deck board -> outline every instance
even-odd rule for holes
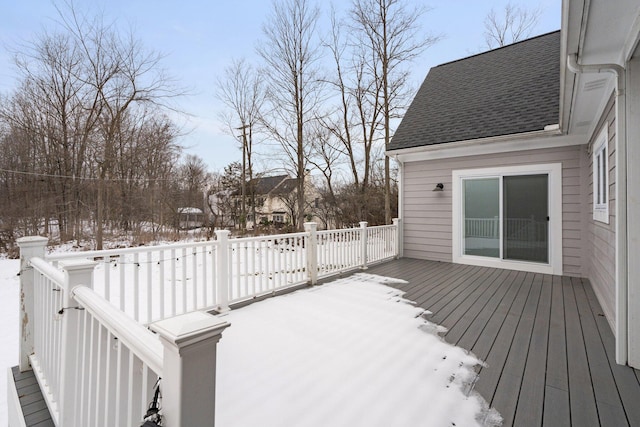
[[[520,407],[520,411],[514,412],[514,425],[522,425],[528,422],[537,425],[541,425],[543,415],[542,406],[533,406],[523,403],[534,401],[543,402],[545,390],[545,377],[540,374],[546,371],[547,360],[546,356],[548,343],[551,305],[551,277],[547,276],[536,275],[534,280],[540,283],[541,290],[528,351],[526,358],[521,387],[516,403]]]
[[[12,368],[12,372],[17,393],[23,413],[25,422],[27,427],[45,427],[54,426],[50,413],[42,394],[33,371],[20,372],[17,366]]]
[[[402,279],[408,281],[394,286],[406,292],[405,297],[433,314],[426,318],[447,328],[445,340],[471,351],[487,365],[477,369],[479,373],[474,389],[504,416],[504,426],[640,426],[640,372],[615,363],[614,337],[588,280],[431,261],[401,259],[371,267],[367,272]]]

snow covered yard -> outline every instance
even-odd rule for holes
[[[224,332],[218,347],[217,425],[225,427],[236,426],[475,426],[499,424],[499,414],[487,409],[486,401],[474,393],[468,395],[469,384],[474,378],[473,367],[481,362],[461,349],[448,344],[438,337],[439,328],[423,319],[421,310],[402,299],[400,292],[388,286],[394,279],[366,274],[358,274],[323,285],[263,301],[228,313],[225,318],[233,325]],[[0,260],[0,289],[3,345],[0,355],[3,370],[0,381],[0,425],[7,424],[6,389],[6,368],[17,364],[19,280],[17,260]]]

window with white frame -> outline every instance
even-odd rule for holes
[[[605,123],[602,130],[595,141],[593,147],[592,155],[593,171],[593,219],[605,223],[609,223],[609,181],[608,140],[607,123]]]

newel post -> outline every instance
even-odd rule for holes
[[[393,218],[393,225],[396,226],[396,259],[403,258],[403,233],[402,220],[399,218]]]
[[[66,274],[66,285],[63,291],[61,320],[60,393],[59,403],[60,407],[60,425],[67,426],[75,426],[77,420],[75,419],[76,405],[80,400],[78,395],[79,387],[77,382],[80,377],[77,371],[80,359],[80,346],[79,327],[81,312],[77,304],[71,295],[74,288],[78,286],[93,288],[93,270],[98,263],[87,259],[60,261],[59,266]]]
[[[318,259],[317,223],[313,222],[308,222],[304,224],[305,232],[309,233],[308,244],[306,250],[306,266],[309,280],[311,285],[316,285],[318,278]]]
[[[367,248],[368,244],[367,239],[367,228],[368,222],[362,221],[358,224],[360,224],[361,235],[360,239],[361,243],[361,269],[367,269],[367,257],[368,253]]]
[[[46,246],[48,242],[47,238],[38,236],[20,237],[16,242],[20,250],[20,303],[19,336],[19,367],[21,372],[31,369],[29,362],[29,357],[34,351],[33,332],[34,298],[34,271],[30,262],[32,258],[38,257],[44,259]]]
[[[216,286],[218,306],[217,311],[221,313],[224,312],[229,311],[229,282],[230,278],[229,273],[229,230],[215,230],[216,238],[218,242],[217,254],[217,269]]]
[[[166,426],[214,426],[215,414],[216,349],[222,333],[230,324],[206,312],[192,312],[153,323],[148,327],[159,335],[164,348],[164,361],[161,385],[163,414]]]

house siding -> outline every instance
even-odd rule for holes
[[[615,233],[616,221],[615,200],[616,154],[616,138],[615,103],[612,95],[590,140],[590,144],[594,144],[604,125],[608,126],[609,197],[609,224],[593,220],[593,163],[591,154],[585,154],[583,165],[584,186],[588,189],[586,200],[587,209],[585,209],[586,237],[587,243],[585,253],[585,276],[589,278],[607,319],[611,326],[615,331],[615,260],[616,256],[615,243],[616,237]]]
[[[582,214],[584,205],[583,175],[585,168],[581,157],[586,149],[585,145],[558,148],[464,157],[440,160],[431,160],[405,163],[403,175],[404,256],[414,258],[448,262],[452,262],[452,170],[552,163],[562,163],[563,223],[563,275],[583,276],[584,219]],[[439,181],[444,184],[444,192],[435,192],[431,191]]]

